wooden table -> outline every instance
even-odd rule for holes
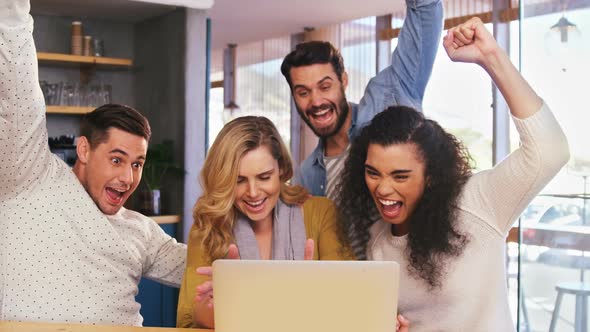
[[[183,332],[214,332],[213,330],[203,329],[173,328],[138,327],[119,326],[99,325],[73,324],[56,323],[20,322],[0,321],[0,332]]]
[[[529,225],[521,225],[523,233],[522,243],[555,248],[565,249],[588,250],[590,247],[590,225],[583,225],[579,226],[569,225],[554,225],[542,223],[536,223]],[[538,196],[572,199],[590,200],[590,194],[583,193],[577,194],[541,194]],[[519,227],[513,227],[510,231],[506,241],[509,242],[519,242]],[[562,238],[567,237],[571,237],[563,241],[553,239],[558,236]]]
[[[533,228],[525,228],[526,237],[523,233],[523,244],[532,244],[545,246],[553,248],[566,249],[571,249],[585,251],[590,251],[590,227],[586,226],[575,226],[563,225],[559,226],[538,224]]]
[[[523,227],[522,244],[543,246],[552,248],[567,249],[571,249],[585,251],[590,251],[590,227],[586,226],[576,226],[562,225],[558,226],[547,224],[537,224],[532,227]],[[518,242],[519,235],[517,226],[511,229],[506,242]]]

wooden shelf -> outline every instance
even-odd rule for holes
[[[158,216],[150,216],[150,218],[157,222],[155,223],[162,224],[171,224],[180,222],[181,218],[180,215],[162,215]]]
[[[39,63],[47,64],[66,65],[91,65],[121,67],[131,67],[133,63],[132,59],[117,58],[86,56],[56,53],[38,52],[37,55]]]
[[[46,113],[53,114],[74,114],[74,115],[78,114],[80,115],[88,113],[94,110],[96,108],[92,107],[88,107],[70,106],[47,106],[46,109]]]

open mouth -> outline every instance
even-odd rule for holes
[[[325,125],[331,123],[332,121],[333,116],[335,112],[333,107],[323,107],[317,110],[309,111],[307,113],[309,117],[309,118],[320,125]]]
[[[400,201],[392,200],[378,199],[379,202],[381,206],[380,210],[381,210],[384,217],[389,218],[396,218],[400,214],[403,203]]]
[[[264,208],[265,203],[267,199],[268,198],[266,198],[259,200],[255,201],[251,201],[243,200],[243,201],[245,204],[246,209],[251,212],[254,213],[262,211]]]
[[[121,203],[123,199],[124,194],[128,191],[124,189],[123,189],[108,187],[106,189],[106,195],[109,202],[114,205],[117,205]]]

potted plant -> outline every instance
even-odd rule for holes
[[[161,199],[160,192],[162,185],[163,179],[170,175],[173,176],[180,176],[184,175],[184,169],[174,162],[173,145],[173,140],[164,140],[163,142],[150,145],[147,151],[147,159],[143,171],[143,181],[145,185],[145,190],[140,194],[141,200],[140,212],[146,215],[161,215]]]

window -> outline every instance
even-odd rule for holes
[[[289,87],[285,79],[280,72],[280,67],[284,56],[290,52],[291,48],[290,37],[283,37],[237,46],[236,96],[236,102],[240,108],[241,115],[257,115],[267,117],[275,124],[285,143],[290,146],[290,103],[291,97]]]
[[[341,39],[341,52],[349,79],[349,83],[346,92],[347,100],[358,103],[362,97],[369,80],[376,75],[376,44],[375,40],[376,36],[375,28],[376,20],[375,16],[346,22],[340,25]]]
[[[280,71],[280,66],[283,58],[290,50],[290,37],[284,37],[255,42],[237,46],[236,53],[236,103],[240,108],[239,112],[231,117],[224,113],[224,87],[215,87],[210,90],[210,98],[208,122],[208,137],[210,146],[225,123],[235,117],[247,115],[255,115],[268,117],[276,126],[288,147],[289,146],[290,136],[290,93],[288,85]],[[218,82],[223,80],[223,50],[212,51],[211,82]]]
[[[546,3],[541,7],[526,0],[522,3],[525,17],[520,23],[521,31],[520,49],[522,56],[522,73],[536,91],[551,108],[568,137],[571,153],[570,162],[529,206],[521,218],[522,243],[520,247],[521,265],[521,312],[526,313],[528,319],[521,318],[520,330],[549,330],[552,314],[556,312],[555,331],[574,330],[576,318],[587,316],[588,312],[575,313],[575,296],[565,294],[559,309],[555,308],[557,295],[556,286],[568,283],[575,287],[582,281],[588,288],[590,284],[590,254],[584,244],[587,240],[590,222],[590,204],[587,200],[590,171],[590,149],[586,146],[590,140],[590,133],[586,128],[590,122],[590,115],[585,97],[588,92],[588,80],[590,69],[590,7],[563,11],[562,3],[552,2]],[[575,24],[579,34],[574,31],[569,31],[567,43],[560,43],[560,33],[549,31],[563,16]],[[511,48],[518,50],[518,22],[512,22],[513,32]],[[517,145],[516,134],[512,130],[511,135],[513,147]],[[543,8],[546,14],[532,12]]]
[[[208,126],[208,140],[206,149],[208,150],[214,141],[218,133],[224,125],[223,119],[224,99],[224,89],[222,85],[218,87],[212,87],[210,90],[209,101]],[[223,50],[216,50],[211,53],[211,65],[210,82],[223,82]]]
[[[492,168],[493,113],[492,108],[492,88],[491,79],[481,68],[474,64],[454,63],[449,59],[442,45],[442,39],[438,50],[431,77],[426,89],[423,104],[423,111],[427,117],[437,121],[447,130],[459,138],[466,146],[474,159],[477,170]],[[397,37],[392,42],[392,51],[397,45]],[[486,27],[491,30],[493,25],[487,23]],[[442,37],[447,33],[443,30]]]

